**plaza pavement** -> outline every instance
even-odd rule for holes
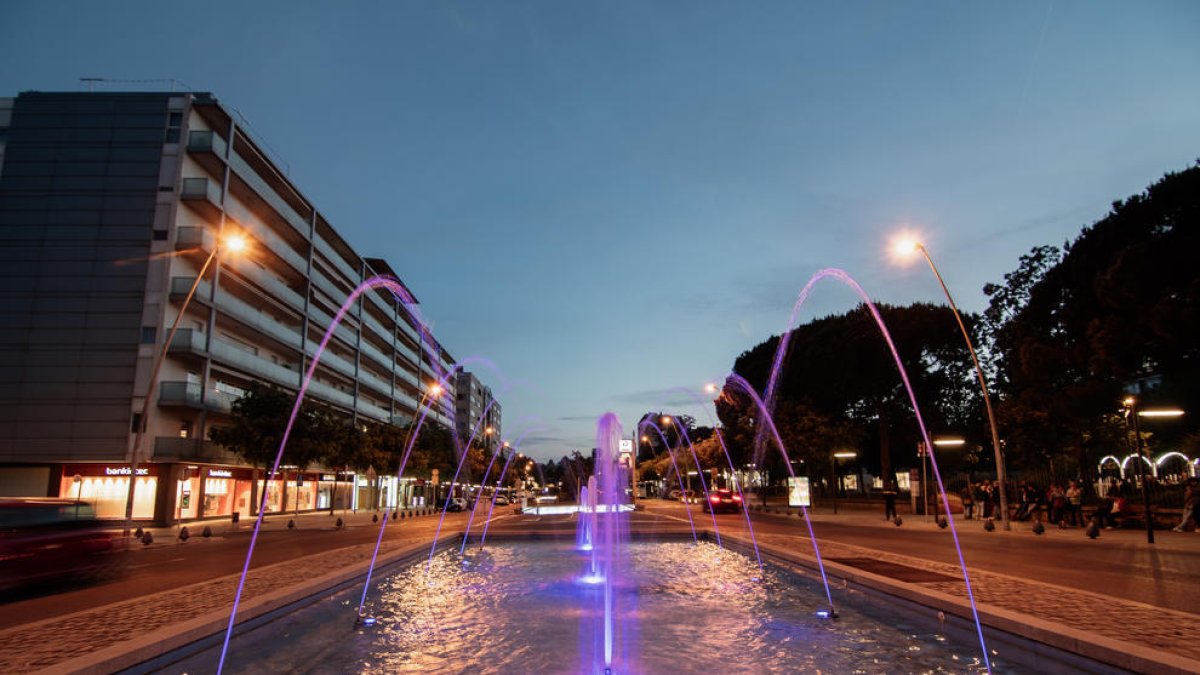
[[[1019,564],[1011,564],[1008,573],[972,568],[971,582],[984,624],[1137,672],[1158,673],[1200,673],[1200,598],[1190,611],[1172,610],[1106,593],[1105,587],[1090,589],[1058,585],[1030,577]],[[190,587],[136,598],[0,631],[0,673],[106,673],[124,669],[225,629],[238,578],[232,574]],[[971,615],[958,565],[903,552],[903,547],[846,543],[833,534],[820,537],[820,550],[839,593],[859,587],[875,588],[944,614],[961,627]],[[368,565],[373,545],[359,544],[325,551],[250,571],[238,615],[240,622],[263,616],[330,589],[355,582]],[[798,516],[772,512],[754,512],[753,519],[759,546],[771,557],[811,571],[816,558]],[[429,551],[437,518],[412,519],[386,536],[380,555],[380,565],[421,557]],[[489,537],[552,536],[574,531],[566,518],[517,517],[505,508],[489,532]],[[636,528],[677,535],[687,532],[680,505],[649,500]],[[878,529],[880,543],[897,528],[874,512],[842,512],[836,516],[819,512],[809,514],[815,529],[832,522]],[[1027,527],[1011,532],[989,532],[1013,560],[1045,553]],[[1159,546],[1200,562],[1200,534],[1161,533]],[[721,532],[729,544],[750,546],[743,519],[724,516]],[[176,545],[178,528],[154,529],[156,547]],[[346,516],[346,527],[372,527],[370,512]],[[444,527],[442,538],[451,539],[462,531],[463,518]],[[1194,566],[1171,572],[1200,583],[1200,571]],[[225,520],[209,523],[216,540],[231,526]],[[1105,531],[1101,538],[1137,537],[1137,533]],[[701,529],[712,530],[708,515],[694,520]],[[286,520],[268,521],[266,528],[285,528]],[[1075,531],[1078,546],[1094,544]],[[204,523],[188,527],[196,537]],[[1158,584],[1153,575],[1139,583]]]

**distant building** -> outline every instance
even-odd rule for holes
[[[136,479],[135,517],[161,522],[255,511],[259,497],[258,472],[207,439],[252,380],[296,390],[338,308],[365,277],[394,273],[385,261],[357,254],[251,137],[238,118],[208,93],[27,93],[0,101],[0,461],[0,495],[83,497],[106,516],[124,516],[132,451],[143,408],[148,416]],[[369,292],[353,305],[322,356],[307,395],[356,420],[408,424],[426,387],[449,371],[453,360],[429,334],[421,335],[405,308],[388,292]],[[333,471],[291,472],[269,481],[270,510],[327,508],[333,498]],[[147,404],[152,370],[175,318],[180,322]],[[243,254],[214,250],[223,235],[242,234],[250,245]],[[434,418],[453,425],[452,380]],[[211,264],[179,318],[188,291],[209,259]],[[396,498],[395,478],[383,492]]]
[[[459,368],[456,372],[455,381],[456,398],[455,407],[456,432],[462,444],[466,444],[474,432],[476,444],[487,447],[493,451],[502,440],[502,406],[493,396],[492,390],[486,386],[472,373]]]

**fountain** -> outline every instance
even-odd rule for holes
[[[698,543],[694,521],[692,525],[695,554],[681,559],[669,543],[648,545],[630,544],[628,540],[629,524],[628,515],[621,507],[624,503],[628,475],[619,460],[618,443],[621,436],[621,426],[615,415],[608,413],[600,419],[597,428],[595,472],[581,493],[581,510],[574,549],[587,554],[582,573],[572,585],[577,591],[551,582],[544,589],[547,595],[558,600],[568,598],[573,601],[568,612],[578,627],[579,671],[600,673],[633,672],[680,667],[679,656],[650,655],[654,647],[642,644],[637,638],[640,625],[654,625],[658,628],[660,623],[642,624],[652,605],[656,610],[661,603],[653,601],[654,595],[644,596],[641,589],[672,578],[673,569],[654,567],[651,562],[667,556],[676,561],[679,569],[689,568],[688,563],[716,561],[713,565],[700,565],[706,575],[717,577],[743,567],[735,552],[720,552],[721,548]],[[441,593],[439,589],[454,588],[479,601],[478,588],[501,584],[499,577],[506,573],[503,560],[518,560],[523,555],[513,547],[502,549],[485,565],[447,565],[446,560],[436,554],[436,545],[425,567],[426,583],[419,584],[424,590],[420,600],[407,609],[395,605],[397,579],[409,579],[409,572],[402,572],[376,584],[380,595],[370,619],[356,626],[359,646],[371,641],[377,635],[394,637],[397,632],[406,630],[406,621],[419,623],[419,615],[405,615],[437,602],[455,606],[464,616],[473,611]],[[768,616],[759,620],[761,630],[774,630],[771,616],[798,608],[809,617],[836,617],[832,593],[809,518],[805,517],[822,583],[825,607],[811,595],[797,594],[795,590],[780,591],[805,586],[805,582],[790,578],[783,586],[777,585],[787,574],[764,568],[756,539],[754,547],[758,562],[757,575],[736,575],[723,582],[725,587],[737,589],[737,594],[723,598],[722,612],[728,607],[737,607],[755,616]],[[303,397],[317,365],[334,330],[362,293],[379,288],[388,289],[402,299],[407,297],[407,291],[390,279],[372,278],[364,282],[352,292],[329,326],[305,375],[272,470],[277,471]],[[730,382],[752,398],[761,411],[762,434],[773,436],[790,471],[787,453],[775,430],[770,414],[780,367],[785,356],[789,334],[784,334],[763,400],[744,380],[731,375]],[[792,321],[812,286],[821,279],[831,277],[841,280],[859,292],[870,309],[900,368],[902,378],[912,398],[912,390],[886,329],[874,306],[853,280],[841,270],[821,270],[805,287],[793,310]],[[220,654],[217,673],[223,669],[242,591],[256,540],[261,526],[264,510],[260,507]],[[835,631],[817,626],[833,626],[828,621],[813,625],[789,613],[784,627],[788,637],[802,634],[812,645],[835,639]],[[773,658],[763,653],[761,661],[772,669],[791,670],[838,669],[850,662],[835,663],[787,660],[777,662],[780,657],[777,652]],[[984,650],[982,665],[989,673],[992,669],[960,546],[951,521],[951,527],[980,643]],[[431,625],[439,649],[450,649],[456,641],[449,639],[440,620]],[[408,440],[400,467],[401,474],[428,409],[424,409]],[[363,617],[375,561],[373,557],[356,616]],[[662,620],[661,625],[695,626],[694,616],[673,616]],[[948,505],[935,459],[933,469],[947,513]],[[912,405],[924,438],[929,439],[914,398]],[[889,654],[887,664],[904,663],[904,653]],[[842,623],[854,623],[859,617],[842,609]],[[398,654],[386,658],[406,658],[411,651],[402,649]],[[686,594],[671,585],[670,594],[683,598]],[[741,643],[720,648],[747,650]],[[347,655],[344,663],[358,663],[356,656]],[[713,537],[720,541],[715,515]],[[515,663],[508,662],[509,669],[526,669]],[[755,614],[763,607],[770,607],[766,615]],[[702,487],[707,499],[708,487],[701,476]],[[688,444],[698,467],[699,462],[689,440]],[[561,627],[549,625],[543,630],[554,631]],[[380,541],[388,518],[380,526]],[[747,524],[753,540],[753,531],[747,515]],[[313,639],[320,649],[326,643]],[[480,548],[488,530],[486,523]],[[849,651],[862,650],[861,643]],[[493,581],[482,575],[496,575]],[[253,650],[256,644],[252,642],[246,648]],[[379,669],[393,669],[384,663]],[[888,639],[882,638],[875,644],[883,644]],[[564,603],[558,602],[554,607],[561,609]],[[459,636],[458,645],[468,636]],[[446,631],[455,632],[458,628],[450,627]],[[507,597],[517,598],[511,591]],[[701,603],[700,608],[712,606]]]

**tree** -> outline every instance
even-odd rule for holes
[[[228,425],[213,428],[209,437],[216,443],[225,447],[250,465],[263,470],[262,495],[266,494],[270,468],[274,465],[291,412],[295,404],[295,394],[258,382],[251,382],[243,395],[233,402]],[[313,444],[305,439],[304,409],[302,409],[285,450],[287,459],[300,466],[307,466],[312,460]]]
[[[850,312],[814,320],[793,330],[778,386],[773,418],[792,460],[821,463],[830,461],[832,451],[854,447],[877,474],[890,481],[894,438],[905,440],[899,455],[906,461],[915,459],[916,441],[920,438],[912,405],[892,355],[872,316],[861,306]],[[973,382],[972,363],[950,308],[922,303],[904,307],[878,306],[906,370],[930,432],[952,430],[983,435],[982,406]],[[742,461],[751,459],[762,415],[741,392],[727,383],[716,406],[731,450]],[[765,388],[780,338],[776,335],[739,356],[733,369],[760,392]],[[786,475],[787,468],[773,443],[756,460],[775,475]],[[969,314],[963,318],[971,326],[978,320]]]
[[[1141,194],[1114,203],[1109,215],[1084,230],[1058,254],[1051,248],[1034,249],[1006,279],[1006,285],[987,288],[993,300],[988,313],[1002,396],[1000,415],[1008,437],[1009,457],[1017,464],[1036,465],[1057,454],[1073,456],[1085,478],[1099,454],[1124,448],[1122,425],[1113,415],[1127,390],[1140,391],[1147,405],[1159,401],[1194,410],[1200,401],[1200,273],[1193,259],[1200,246],[1200,165],[1164,177]],[[1180,440],[1199,429],[1194,416],[1163,430],[1164,438]]]

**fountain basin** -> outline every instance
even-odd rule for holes
[[[579,582],[583,558],[568,541],[506,541],[459,556],[453,545],[438,555],[427,579],[424,564],[394,565],[377,573],[380,581],[370,593],[367,612],[377,624],[353,627],[356,589],[323,593],[306,605],[259,620],[260,625],[241,629],[231,644],[227,672],[297,671],[306,672],[598,672],[587,634],[589,600],[598,589]],[[972,624],[953,617],[942,623],[927,606],[894,595],[872,592],[857,583],[837,594],[839,620],[817,617],[826,602],[812,575],[784,560],[761,571],[750,557],[709,544],[678,540],[627,544],[630,576],[617,582],[615,592],[627,596],[614,672],[694,672],[717,669],[727,672],[908,672],[913,671],[984,672]],[[995,672],[1125,672],[988,630]],[[136,671],[213,672],[220,645],[194,644]]]

